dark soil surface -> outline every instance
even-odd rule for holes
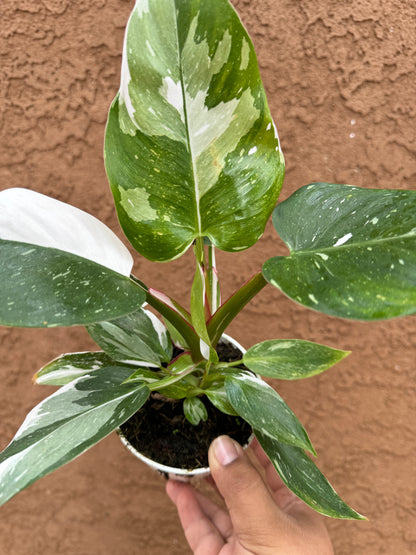
[[[175,468],[194,469],[208,466],[208,448],[213,439],[223,434],[228,435],[243,445],[247,444],[252,431],[250,426],[241,418],[224,414],[211,404],[205,397],[201,398],[207,408],[208,416],[207,420],[196,426],[192,425],[185,417],[183,411],[183,400],[177,400],[169,399],[157,393],[152,393],[149,399],[142,408],[121,427],[123,434],[136,449],[149,458],[155,461]],[[220,360],[229,362],[237,360],[242,357],[239,350],[227,343],[220,343],[218,349]]]
[[[223,434],[227,434],[242,445],[246,444],[251,434],[251,428],[245,421],[240,418],[227,415],[219,411],[206,399],[202,398],[208,412],[208,419],[194,427],[184,416],[182,405],[184,401],[167,399],[157,394],[153,394],[147,402],[140,410],[121,427],[123,434],[136,449],[149,458],[163,464],[177,468],[194,469],[208,466],[208,459],[207,454],[209,446],[213,439]]]

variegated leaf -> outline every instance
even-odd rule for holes
[[[243,359],[244,364],[252,371],[263,376],[280,379],[293,380],[305,378],[319,374],[328,369],[347,356],[349,352],[339,350],[323,345],[303,340],[268,340],[253,346],[244,354]]]
[[[196,237],[209,237],[213,244],[226,251],[238,251],[251,246],[261,235],[279,194],[284,174],[284,163],[276,130],[270,115],[252,44],[235,11],[227,0],[137,0],[127,26],[123,54],[120,91],[111,107],[106,131],[105,162],[122,227],[134,247],[149,259],[164,261],[180,256]]]
[[[273,464],[285,485],[306,503],[316,511],[328,516],[335,518],[365,520],[365,518],[350,507],[341,499],[329,482],[303,450],[297,447],[283,444],[272,438],[265,433],[255,430],[255,436]]]
[[[330,315],[352,319],[373,320],[389,318],[416,313],[416,191],[380,189],[366,189],[345,185],[325,183],[313,183],[302,188],[276,207],[273,217],[274,227],[290,249],[290,256],[281,256],[269,259],[263,266],[263,273],[266,279],[294,300],[308,307]]]
[[[61,325],[81,325],[117,317],[131,312],[145,301],[145,292],[129,278],[133,262],[131,255],[114,233],[97,219],[78,209],[35,192],[23,189],[8,189],[0,192],[0,280],[2,285],[0,289],[0,321],[1,325],[36,327],[49,327]]]
[[[103,369],[99,373],[82,377],[64,386],[42,402],[29,413],[11,443],[0,455],[0,505],[37,480],[75,458],[109,434],[136,412],[144,403],[149,395],[149,390],[143,383],[125,384],[120,383],[132,372],[125,368],[112,367]]]
[[[133,259],[128,250],[116,235],[103,223],[91,215],[75,207],[47,196],[28,189],[13,188],[0,191],[0,240],[33,245],[62,251],[89,260],[125,276],[129,277],[133,264]]]
[[[314,454],[316,453],[305,430],[295,415],[275,390],[262,380],[249,372],[237,371],[225,378],[225,387],[228,399],[236,412],[255,429],[281,442],[303,448]]]
[[[58,357],[50,362],[38,371],[33,378],[35,383],[43,385],[60,386],[65,385],[84,375],[100,370],[109,366],[114,366],[114,361],[107,355],[103,352],[79,352],[75,353],[65,354]]]
[[[227,396],[224,384],[213,386],[205,390],[205,394],[210,401],[216,408],[224,413],[229,415],[238,416],[238,414],[232,406]]]
[[[94,324],[87,327],[87,331],[98,345],[114,360],[128,363],[145,365],[150,364],[158,366],[163,362],[170,362],[172,355],[172,343],[165,327],[155,315],[148,310],[140,309],[133,313],[118,319]]]
[[[206,421],[208,417],[207,409],[201,399],[197,397],[193,397],[184,399],[183,406],[184,413],[186,418],[192,425],[196,426],[202,421]]]

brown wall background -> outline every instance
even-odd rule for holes
[[[270,106],[279,130],[288,168],[282,199],[302,185],[318,180],[374,187],[412,188],[416,174],[416,120],[415,85],[416,3],[405,0],[238,0],[234,3],[254,41]],[[305,424],[319,453],[318,463],[339,493],[354,507],[371,519],[366,523],[327,521],[337,555],[394,553],[407,554],[416,552],[414,453],[415,396],[413,375],[416,342],[414,318],[367,324],[332,319],[296,306],[271,287],[265,289],[235,322],[230,332],[246,346],[267,338],[303,338],[354,351],[351,356],[326,374],[298,383],[273,383]],[[107,108],[118,87],[123,31],[134,0],[0,0],[0,187],[28,187],[75,205],[99,217],[120,235],[103,167],[102,144]],[[77,555],[183,554],[189,552],[172,506],[165,496],[163,480],[130,457],[113,434],[74,462],[38,482],[0,509],[0,555]],[[0,448],[6,447],[27,411],[51,391],[31,384],[31,376],[41,366],[62,352],[95,349],[84,329],[22,330],[0,329]],[[260,267],[263,260],[283,251],[271,226],[257,245],[243,254],[218,256],[225,297]],[[183,299],[191,284],[192,272],[185,267],[188,256],[168,265],[152,264],[137,256],[135,271],[145,282]]]

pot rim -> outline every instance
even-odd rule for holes
[[[168,466],[157,462],[145,456],[134,447],[130,443],[126,438],[120,428],[117,428],[117,433],[121,441],[132,454],[147,465],[170,478],[182,481],[186,481],[195,476],[202,477],[210,475],[210,466],[193,469],[186,469]],[[246,350],[238,341],[226,334],[222,334],[222,338],[229,342],[244,354]],[[255,434],[252,434],[247,443],[246,448],[250,444]]]

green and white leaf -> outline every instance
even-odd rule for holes
[[[81,325],[120,316],[129,313],[145,301],[145,293],[129,279],[133,261],[131,255],[114,233],[98,220],[78,209],[35,192],[23,189],[8,189],[0,192],[0,278],[2,285],[0,292],[0,325],[31,327],[43,327]]]
[[[155,388],[156,391],[166,397],[173,399],[182,399],[186,397],[195,389],[194,376],[190,375],[183,378],[183,379],[170,385],[164,387],[160,387]]]
[[[168,367],[169,374],[182,374],[190,370],[194,369],[197,365],[193,360],[191,355],[188,353],[184,353],[177,357],[176,357]]]
[[[131,370],[124,368],[110,367],[101,369],[99,373],[82,377],[64,386],[42,402],[30,412],[10,444],[0,455],[0,505],[35,481],[75,458],[109,434],[136,412],[144,403],[149,395],[149,389],[143,384],[120,384],[129,374]]]
[[[229,401],[227,395],[224,384],[211,386],[209,389],[205,389],[205,394],[210,401],[216,408],[224,413],[229,415],[238,416],[238,414]]]
[[[133,246],[148,259],[163,261],[176,258],[186,251],[196,237],[208,237],[215,246],[227,251],[239,251],[253,245],[261,235],[279,194],[284,175],[284,162],[262,84],[252,43],[238,17],[228,0],[137,0],[127,26],[123,52],[120,91],[111,107],[107,124],[105,146],[105,163],[122,227]]]
[[[301,447],[315,454],[315,451],[305,430],[295,415],[275,390],[262,380],[249,372],[241,371],[225,378],[225,386],[228,399],[235,411],[254,428],[269,436],[289,445]]]
[[[114,360],[134,364],[159,366],[164,362],[169,362],[172,357],[172,343],[166,328],[160,320],[148,310],[140,309],[128,315],[114,320],[94,324],[87,327],[87,331],[97,344]]]
[[[41,385],[62,386],[80,377],[100,370],[110,366],[114,367],[114,360],[112,359],[103,352],[80,352],[62,355],[51,361],[37,372],[34,377],[34,382]]]
[[[174,345],[184,350],[189,350],[189,347],[186,341],[180,333],[173,324],[169,322],[168,318],[164,318],[163,320],[166,327],[168,331],[172,341]]]
[[[193,361],[190,355],[185,353],[175,359],[168,367],[166,371],[161,371],[157,373],[151,370],[140,368],[131,375],[126,381],[126,383],[137,381],[141,382],[145,381],[149,383],[152,382],[149,386],[152,391],[157,391],[167,397],[174,399],[181,399],[190,395],[195,388],[199,385],[199,380],[188,371],[193,371],[196,365]]]
[[[206,421],[208,417],[207,409],[202,401],[197,397],[193,397],[184,399],[183,406],[184,413],[186,418],[192,425],[196,426],[202,421]]]
[[[288,380],[293,380],[305,378],[319,374],[328,369],[347,356],[349,352],[339,350],[326,346],[303,340],[268,340],[253,346],[244,354],[243,359],[244,364],[251,370],[260,375],[273,378]]]
[[[255,429],[255,436],[273,464],[285,485],[301,499],[319,513],[335,518],[365,520],[365,518],[350,507],[340,498],[329,482],[303,450],[297,447],[286,445],[277,441],[266,434]]]
[[[346,185],[315,183],[300,189],[275,209],[273,220],[275,228],[290,250],[290,256],[272,258],[263,265],[263,273],[266,279],[294,300],[315,310],[339,317],[368,320],[377,320],[416,313],[416,191],[363,189]]]

